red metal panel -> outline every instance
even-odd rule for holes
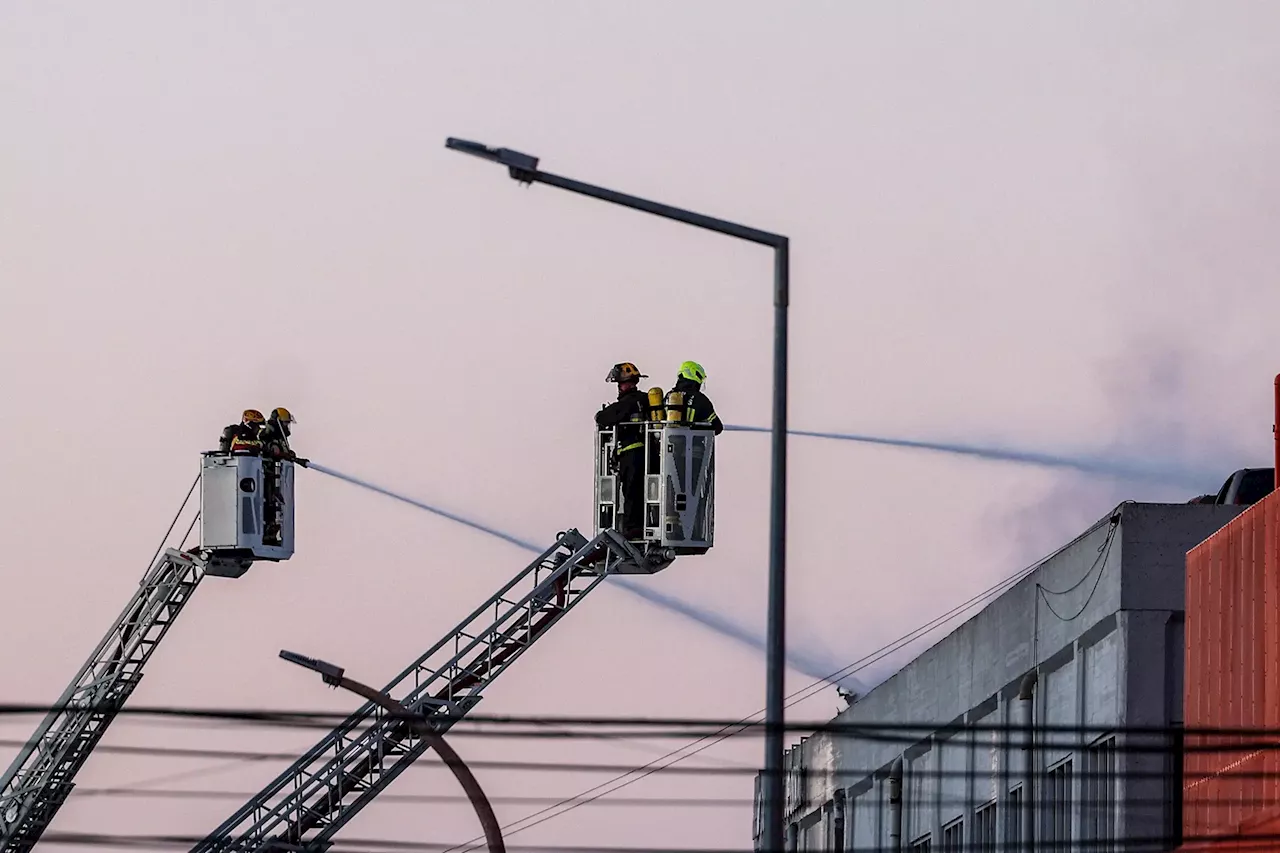
[[[1280,729],[1280,571],[1280,492],[1272,492],[1187,554],[1185,722],[1188,729]],[[1247,734],[1187,735],[1184,768],[1184,835],[1189,838],[1235,835],[1242,839],[1274,834],[1280,817],[1280,741]],[[1234,849],[1216,842],[1212,848],[1187,845],[1186,849]]]

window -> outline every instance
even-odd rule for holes
[[[996,802],[993,800],[978,808],[974,815],[974,824],[972,836],[972,849],[978,853],[994,853],[997,849],[998,831]]]
[[[926,834],[912,842],[910,850],[914,853],[931,853],[931,834]]]
[[[963,819],[958,819],[943,827],[942,832],[942,853],[960,853],[963,849]]]
[[[803,760],[804,756],[803,745],[807,738],[802,738],[800,743],[784,754],[784,763],[786,767],[785,788],[785,811],[787,815],[791,815],[808,805],[807,775]]]
[[[1019,786],[1010,790],[1006,820],[1008,828],[1007,835],[1010,843],[1007,849],[1016,850],[1022,842],[1022,835],[1024,815],[1023,802],[1023,788]]]
[[[1071,795],[1072,773],[1072,759],[1067,759],[1049,770],[1046,775],[1046,780],[1043,793],[1043,837],[1047,850],[1068,849],[1072,833],[1071,816],[1072,804]]]
[[[1115,831],[1117,763],[1116,738],[1112,735],[1093,744],[1085,754],[1085,775],[1082,781],[1083,815],[1085,823],[1085,836],[1092,842],[1090,849],[1099,853],[1113,853],[1115,841]]]

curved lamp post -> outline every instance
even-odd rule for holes
[[[480,785],[463,760],[431,726],[424,718],[387,694],[345,676],[343,668],[331,663],[282,649],[279,654],[282,659],[319,673],[326,684],[353,692],[381,707],[389,713],[408,721],[415,731],[443,760],[458,780],[468,797],[482,826],[490,853],[506,853],[498,821]]]
[[[771,248],[774,256],[774,311],[771,492],[766,657],[765,755],[762,798],[764,807],[763,851],[783,850],[784,796],[783,783],[785,638],[785,571],[787,444],[789,261],[789,237],[619,192],[540,170],[538,157],[506,148],[494,148],[475,141],[449,137],[444,147],[505,166],[510,177],[522,184],[538,183]]]

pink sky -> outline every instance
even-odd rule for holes
[[[792,418],[794,427],[959,438],[1059,450],[1125,446],[1220,459],[1224,469],[1270,463],[1270,382],[1280,366],[1278,261],[1280,8],[1264,4],[1134,4],[1114,8],[993,2],[887,10],[866,4],[652,3],[630,13],[617,4],[313,4],[8,4],[0,20],[0,428],[3,441],[1,702],[52,702],[127,599],[206,449],[244,406],[287,406],[301,419],[294,443],[302,454],[538,541],[591,521],[591,413],[612,389],[601,380],[614,361],[631,360],[664,385],[687,357],[708,368],[710,394],[728,422],[768,424],[771,315],[768,251],[541,187],[519,188],[495,167],[443,150],[450,134],[538,154],[545,169],[786,233],[793,239]],[[289,563],[205,583],[150,665],[132,704],[351,709],[359,703],[276,659],[280,647],[335,660],[380,686],[526,563],[520,550],[328,478],[302,472],[297,556]],[[903,451],[792,440],[789,585],[792,638],[851,661],[981,590],[1106,512],[1115,498],[1191,498],[1093,485],[1056,473]],[[739,717],[763,705],[763,660],[750,651],[617,590],[600,590],[493,686],[483,713]],[[720,443],[717,549],[649,580],[657,588],[763,627],[768,505],[768,437],[734,433]],[[516,836],[508,843],[750,847],[750,810],[590,806]],[[238,803],[73,797],[53,826],[60,831],[203,834]],[[382,805],[367,809],[338,837],[460,841],[478,832],[467,807]],[[466,757],[640,763],[675,745],[467,739],[454,743]],[[297,750],[316,733],[158,727],[122,720],[105,742]],[[601,776],[489,772],[480,777],[492,796],[573,795]],[[84,787],[123,785],[199,764],[95,755],[77,780]],[[751,777],[649,778],[626,795],[751,797]],[[253,793],[285,762],[229,767],[181,784]],[[393,791],[457,793],[446,772],[407,773]],[[712,751],[713,759],[755,766],[761,744],[748,739]],[[799,719],[827,718],[838,703],[832,690],[792,710]],[[0,724],[0,738],[25,737],[35,721]],[[530,809],[498,803],[504,822]]]

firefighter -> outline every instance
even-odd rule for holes
[[[257,455],[263,446],[257,434],[266,420],[261,412],[255,409],[243,410],[241,422],[227,426],[222,433],[219,446],[220,452],[244,455]]]
[[[291,433],[292,426],[296,424],[296,420],[286,408],[278,407],[272,411],[270,418],[259,429],[258,437],[263,449],[264,457],[272,459],[285,459],[305,464],[306,460],[299,459],[290,447],[288,439]]]
[[[646,378],[633,363],[625,362],[614,365],[606,378],[607,382],[618,383],[618,396],[616,402],[604,406],[594,417],[599,428],[616,428],[615,450],[622,505],[620,519],[615,519],[615,526],[628,540],[640,539],[643,535],[644,423],[649,418],[649,399],[647,393],[638,388],[639,379]]]
[[[671,391],[683,394],[683,415],[681,419],[686,423],[697,425],[710,425],[717,437],[723,430],[723,424],[719,419],[711,400],[702,392],[701,388],[707,377],[705,370],[700,364],[692,361],[686,361],[681,364],[678,377]]]
[[[279,462],[286,460],[306,466],[309,460],[298,457],[289,444],[290,429],[298,422],[285,407],[276,407],[259,431],[258,438],[261,443],[264,462],[264,544],[282,545],[280,516],[285,500],[279,490],[280,474]]]

